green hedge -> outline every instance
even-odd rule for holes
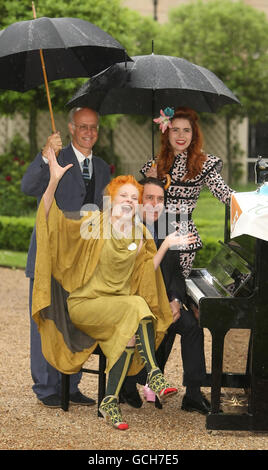
[[[30,211],[34,211],[36,208],[36,199],[23,194],[21,190],[21,180],[31,160],[29,146],[18,134],[12,140],[8,142],[5,152],[0,155],[0,215],[11,216],[20,216],[21,214],[28,215]]]
[[[27,252],[28,250],[30,240],[35,221],[35,219],[31,217],[16,217],[0,216],[0,249],[10,250],[23,252]],[[219,245],[218,240],[211,237],[209,238],[202,236],[203,244],[203,248],[197,252],[194,264],[194,267],[205,267],[216,253],[219,249]]]
[[[0,249],[12,250],[17,251],[27,252],[29,247],[30,240],[35,221],[33,218],[27,217],[18,217],[0,216]]]

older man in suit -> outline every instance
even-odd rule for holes
[[[63,149],[59,132],[49,136],[43,149],[29,166],[22,180],[21,189],[25,194],[36,197],[38,205],[49,182],[49,168],[46,153],[51,146],[58,155],[58,160],[61,165],[73,164],[72,168],[62,177],[55,194],[56,202],[61,210],[74,212],[79,211],[84,204],[94,204],[96,209],[102,206],[103,190],[110,180],[110,167],[105,161],[93,154],[92,150],[98,138],[99,121],[97,113],[93,110],[88,108],[76,108],[70,111],[68,126],[71,137],[71,143]],[[32,389],[42,404],[49,407],[60,407],[61,374],[48,363],[42,354],[40,336],[35,323],[31,318],[31,371],[34,384]],[[95,400],[84,396],[77,387],[81,379],[81,373],[70,376],[70,403],[81,405],[90,405],[95,404]],[[26,276],[30,278],[30,287],[29,304],[31,315],[32,293],[34,278],[36,247],[35,228],[30,241],[26,270]]]

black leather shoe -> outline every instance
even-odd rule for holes
[[[185,411],[192,412],[196,411],[202,414],[208,414],[211,410],[211,405],[209,401],[207,400],[203,394],[201,394],[200,400],[197,401],[193,400],[185,395],[184,396],[182,402],[181,409]]]
[[[60,408],[61,406],[61,401],[59,396],[55,394],[48,396],[43,399],[40,399],[40,402],[45,406],[51,408]]]
[[[119,397],[119,403],[126,403],[131,406],[135,408],[141,408],[143,402],[139,394],[138,390],[135,388],[132,389],[128,391],[122,389],[120,392]]]
[[[73,394],[70,394],[70,398],[69,400],[70,404],[76,405],[91,406],[96,404],[96,402],[94,399],[87,397],[84,395],[79,391],[78,391]]]

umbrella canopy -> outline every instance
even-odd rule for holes
[[[44,17],[15,23],[0,32],[0,65],[1,69],[0,80],[0,88],[23,92],[30,90],[44,83],[39,51],[43,51],[47,77],[48,81],[66,78],[89,77],[98,73],[116,62],[131,60],[127,55],[122,45],[108,34],[93,24],[79,18],[51,18]]]
[[[101,115],[122,113],[127,114],[155,115],[159,115],[159,110],[168,107],[186,106],[194,109],[198,112],[215,112],[225,104],[240,103],[236,97],[214,73],[203,67],[194,64],[184,59],[170,56],[150,54],[150,55],[132,57],[133,61],[126,64],[115,64],[106,70],[95,76],[80,88],[67,104],[67,106],[88,106],[98,111]]]

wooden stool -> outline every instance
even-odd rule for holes
[[[103,417],[102,416],[99,411],[99,407],[101,402],[105,395],[106,383],[106,376],[105,372],[106,364],[106,358],[101,350],[98,345],[92,354],[95,354],[99,356],[99,368],[95,369],[81,368],[81,372],[89,373],[98,375],[98,402],[97,413],[99,417]],[[62,373],[61,376],[62,380],[61,397],[61,407],[63,411],[68,411],[69,407],[69,393],[70,375]]]

